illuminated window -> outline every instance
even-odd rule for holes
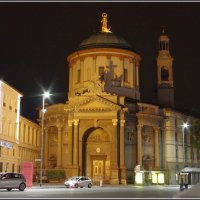
[[[28,143],[30,143],[30,138],[31,140],[30,135],[30,127],[28,127]]]
[[[136,183],[138,184],[142,184],[143,182],[143,174],[141,172],[137,172],[135,178]]]
[[[25,135],[26,133],[26,125],[24,123],[23,136],[23,140],[25,143],[26,139]]]
[[[128,82],[128,69],[124,69],[124,82]]]
[[[152,174],[152,183],[158,183],[158,177],[156,173]]]
[[[159,174],[158,175],[158,183],[163,184],[164,182],[164,175],[165,174],[161,173]]]

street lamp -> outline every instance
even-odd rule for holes
[[[187,123],[183,123],[182,128],[183,144],[183,161],[185,167],[185,134],[184,130],[189,126]]]
[[[41,150],[40,154],[41,152],[40,163],[40,188],[42,185],[42,171],[43,165],[42,167],[43,163],[43,145],[44,141],[43,143],[44,128],[44,114],[46,110],[44,108],[45,98],[47,98],[51,95],[50,94],[49,92],[44,92],[44,94],[42,96],[42,126],[41,141]]]

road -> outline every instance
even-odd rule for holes
[[[128,198],[172,198],[175,194],[179,192],[179,187],[171,186],[109,186],[103,187],[95,186],[91,188],[67,188],[63,187],[49,188],[27,188],[25,191],[21,192],[17,190],[13,190],[9,192],[6,190],[0,190],[0,198],[3,199],[11,198],[16,199],[31,198],[38,199],[49,198],[47,199],[64,198],[62,199],[85,198],[87,199],[92,198],[100,198],[98,199],[105,198],[123,199]]]

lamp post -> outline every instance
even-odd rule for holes
[[[187,123],[183,123],[182,128],[183,144],[183,163],[185,167],[185,130],[184,132],[185,128],[187,128],[189,125]]]
[[[45,111],[44,106],[45,102],[45,98],[48,98],[50,96],[49,92],[44,92],[44,94],[42,96],[42,126],[41,141],[41,150],[40,154],[41,152],[40,159],[40,187],[42,187],[42,177],[43,161],[43,150],[44,136],[43,138],[44,134],[44,115]]]

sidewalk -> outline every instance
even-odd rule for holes
[[[40,188],[40,183],[34,182],[32,186],[32,188],[36,189],[51,188],[65,188],[64,181],[62,184],[62,182],[46,183],[42,183],[42,185]],[[155,187],[159,186],[168,187],[181,187],[178,185],[134,185],[136,184],[121,185],[122,184],[116,185],[105,184],[101,186],[104,187]],[[93,187],[102,187],[99,185],[93,185]]]
[[[59,182],[57,183],[58,182],[52,183],[42,183],[41,187],[40,184],[40,183],[35,182],[32,184],[32,188],[38,189],[41,188],[39,189],[46,188],[65,188],[65,187],[64,183]]]

